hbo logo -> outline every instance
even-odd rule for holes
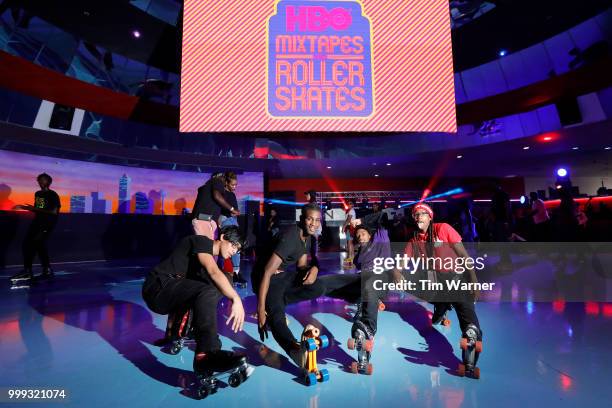
[[[286,24],[288,32],[296,31],[296,24],[298,31],[312,31],[314,32],[326,30],[330,26],[335,30],[339,31],[348,29],[353,21],[349,10],[341,7],[332,8],[329,12],[324,6],[298,6],[297,11],[295,6],[287,6],[286,11]]]

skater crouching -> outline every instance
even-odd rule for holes
[[[359,224],[355,229],[355,239],[357,243],[357,251],[353,262],[360,273],[359,283],[361,287],[361,303],[358,308],[354,323],[351,329],[351,337],[349,341],[349,348],[358,350],[358,360],[350,366],[353,372],[372,374],[371,353],[373,346],[373,340],[377,330],[377,323],[378,313],[382,304],[386,291],[375,290],[375,281],[381,281],[389,282],[391,279],[388,272],[381,274],[373,274],[375,259],[384,259],[390,257],[390,246],[388,242],[374,242],[374,230]],[[339,297],[330,292],[331,297]]]
[[[246,357],[221,350],[221,343],[217,331],[217,305],[222,296],[226,296],[232,303],[230,315],[226,322],[235,333],[243,329],[245,314],[241,299],[234,289],[230,280],[217,266],[214,256],[219,256],[227,260],[242,248],[242,240],[236,226],[221,228],[220,239],[214,241],[205,236],[194,235],[183,238],[171,254],[151,271],[146,277],[142,291],[143,298],[150,309],[158,314],[168,314],[178,310],[193,310],[192,324],[194,329],[196,345],[193,367],[196,374],[209,378],[216,372],[223,372],[246,365]]]
[[[325,288],[318,278],[318,264],[315,257],[308,263],[308,255],[311,251],[312,239],[321,223],[321,211],[315,203],[309,203],[303,206],[299,223],[280,234],[271,254],[266,254],[263,259],[256,264],[252,274],[253,289],[258,295],[258,305],[257,312],[260,336],[262,341],[268,336],[267,330],[268,326],[276,341],[299,367],[305,368],[306,353],[287,325],[285,310],[287,305],[301,301],[314,299],[324,294]],[[296,265],[295,270],[288,270],[292,265]]]

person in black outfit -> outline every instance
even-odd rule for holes
[[[218,220],[221,213],[222,208],[226,209],[232,216],[236,216],[240,215],[240,211],[236,208],[227,202],[223,194],[225,188],[224,177],[223,173],[215,173],[205,184],[198,188],[198,192],[192,213],[192,224],[196,234],[203,234],[210,239],[214,239],[218,224]]]
[[[286,305],[316,298],[325,294],[325,287],[321,281],[317,280],[318,270],[318,264],[315,257],[308,263],[312,235],[314,235],[321,222],[321,210],[314,204],[310,203],[302,207],[301,221],[280,234],[269,257],[261,254],[252,274],[252,283],[254,291],[258,296],[258,307],[257,311],[260,335],[262,342],[268,336],[266,327],[270,327],[273,337],[298,366],[303,367],[305,356],[298,341],[287,326],[285,311]],[[292,265],[296,265],[296,269],[291,271],[289,269]]]
[[[192,235],[182,239],[169,257],[153,268],[146,277],[142,290],[142,296],[150,310],[156,313],[167,314],[180,310],[193,310],[192,322],[195,334],[196,348],[194,359],[194,371],[198,373],[209,371],[220,371],[218,367],[238,366],[245,357],[221,350],[221,343],[217,331],[217,305],[222,296],[226,296],[232,303],[231,312],[226,322],[235,333],[243,329],[245,313],[240,297],[233,288],[230,277],[226,276],[217,266],[213,256],[219,256],[225,259],[229,258],[241,249],[243,243],[236,226],[221,228],[219,240],[212,240],[202,235]]]
[[[17,205],[14,209],[22,209],[34,212],[35,217],[27,232],[23,244],[24,270],[11,278],[12,282],[29,280],[33,278],[32,270],[32,266],[35,255],[38,253],[43,269],[42,277],[47,278],[53,277],[53,272],[51,268],[47,247],[47,241],[57,222],[59,211],[61,206],[59,197],[57,193],[49,188],[52,183],[52,177],[45,172],[37,176],[37,181],[41,189],[35,193],[35,198],[34,205]]]
[[[238,208],[238,202],[235,193],[238,184],[237,175],[232,171],[224,173],[224,188],[223,195],[227,203],[229,203],[233,209]],[[240,262],[241,260],[240,253],[236,253],[231,259],[233,270],[233,283],[240,285],[246,285],[246,280],[240,275]],[[238,227],[239,225],[237,216],[233,216],[231,212],[227,208],[222,208],[219,220],[219,224],[221,228],[226,226],[233,225]],[[220,269],[224,266],[220,263]]]
[[[300,222],[279,234],[271,252],[266,254],[258,253],[258,260],[251,275],[254,292],[258,295],[258,307],[257,312],[260,337],[263,342],[268,335],[267,328],[268,326],[276,341],[299,367],[305,367],[306,353],[287,325],[285,310],[287,305],[324,296],[328,296],[356,303],[361,297],[360,276],[343,274],[318,277],[319,270],[317,258],[313,257],[309,264],[308,256],[312,242],[311,238],[321,223],[321,210],[316,204],[308,203],[302,207]],[[292,271],[288,270],[295,263],[296,269]]]

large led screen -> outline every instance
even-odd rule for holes
[[[307,0],[215,1],[185,0],[182,60],[180,130],[184,132],[239,131],[428,131],[455,132],[456,128],[449,4],[447,0],[345,1]]]

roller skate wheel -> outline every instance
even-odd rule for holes
[[[466,368],[464,364],[459,364],[458,367],[457,372],[459,376],[463,377],[465,376]]]
[[[306,382],[308,386],[310,386],[315,385],[317,381],[316,374],[314,373],[308,373],[306,377]]]
[[[320,348],[323,349],[328,347],[329,345],[329,340],[327,336],[325,335],[322,336],[321,335],[319,339],[320,343]]]
[[[443,326],[448,327],[451,325],[451,321],[448,319],[443,319],[442,324]]]
[[[347,344],[347,345],[350,350],[354,350],[355,348],[355,339],[353,338],[349,338]]]
[[[197,395],[199,399],[203,399],[207,397],[210,393],[208,388],[204,387],[200,387],[197,392]]]
[[[366,368],[366,374],[368,375],[372,375],[373,371],[373,365],[370,363],[369,363]]]
[[[482,351],[482,341],[477,341],[475,345],[475,350],[477,353],[481,353]]]
[[[460,348],[463,350],[467,350],[468,346],[468,339],[466,338],[461,338],[460,343]]]
[[[359,373],[358,372],[358,363],[354,361],[351,364],[351,372],[355,374]]]
[[[312,338],[308,338],[305,342],[306,347],[308,351],[313,351],[317,349],[316,341]]]
[[[479,367],[475,367],[473,373],[473,378],[478,379],[480,379],[480,369]]]
[[[329,380],[329,373],[327,369],[321,369],[320,372],[321,382],[325,382]]]
[[[380,311],[384,311],[386,309],[386,305],[382,302],[380,302],[378,306],[378,310]]]
[[[235,388],[239,386],[242,382],[241,374],[239,373],[234,373],[229,377],[228,382],[228,383],[231,387]]]
[[[370,339],[365,341],[364,346],[365,351],[370,352],[372,351],[373,347],[373,340]]]

